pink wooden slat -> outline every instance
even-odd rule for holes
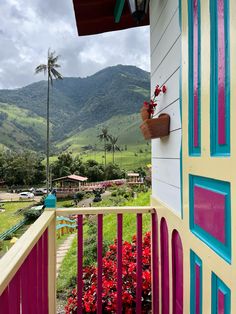
[[[22,310],[22,314],[30,314],[30,304],[28,301],[29,297],[30,283],[29,285],[30,279],[29,272],[30,264],[30,260],[29,255],[24,262],[21,267],[20,273],[21,279],[21,294]]]
[[[83,290],[83,215],[78,215],[77,218],[78,229],[77,232],[78,239],[77,246],[78,244],[77,255],[77,280],[77,314],[82,314],[83,308],[82,304]]]
[[[9,301],[8,286],[0,297],[0,314],[10,314],[9,309]]]
[[[37,245],[35,245],[29,255],[29,265],[28,269],[29,275],[29,280],[28,284],[30,287],[28,293],[29,293],[28,298],[30,313],[33,313],[38,314],[38,310],[36,301],[37,299],[37,264],[38,266],[37,259]]]
[[[173,314],[183,314],[183,255],[182,242],[178,232],[174,229],[172,236],[172,282],[173,282],[172,286],[173,292]]]
[[[48,300],[47,295],[48,287],[47,289],[48,282],[47,278],[48,270],[48,262],[47,243],[48,239],[46,230],[44,234],[33,248],[10,283],[8,287],[0,298],[0,314],[48,314]],[[46,297],[42,298],[45,293]]]
[[[159,271],[158,267],[159,263],[158,256],[158,218],[156,213],[153,213],[152,216],[152,299],[153,313],[158,314],[159,314]]]
[[[43,298],[43,235],[42,235],[38,242],[38,268],[37,270],[38,286],[37,301],[38,313],[43,313],[43,304],[42,306]]]
[[[161,228],[160,232],[161,244],[161,298],[162,306],[161,313],[164,314],[169,314],[169,304],[170,300],[169,287],[169,255],[168,234],[168,230],[166,221],[163,217],[161,220]]]
[[[48,314],[48,292],[48,229],[46,229],[43,236],[43,249],[42,254],[43,252],[43,282],[42,280],[43,292],[42,296],[43,298],[43,309],[42,314]]]
[[[16,314],[20,314],[20,309],[21,305],[20,298],[20,272],[18,271],[12,280],[9,285],[9,294],[10,298],[9,307],[9,313]],[[1,309],[1,306],[0,308]],[[1,314],[1,311],[0,312]]]
[[[137,271],[137,278],[136,297],[136,312],[137,314],[141,314],[142,310],[142,214],[137,214],[137,262],[136,260],[137,266],[136,265]]]
[[[122,245],[122,236],[123,220],[123,216],[122,214],[118,214],[117,217],[117,314],[122,314]]]
[[[98,275],[97,284],[97,314],[102,314],[102,259],[103,239],[103,216],[102,214],[98,214],[97,221],[98,221],[97,230],[97,264],[98,272],[97,277]]]

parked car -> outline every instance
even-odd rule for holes
[[[30,192],[22,192],[17,195],[19,195],[19,199],[34,199],[34,194]]]
[[[44,195],[44,193],[43,189],[39,189],[41,188],[37,189],[36,189],[34,193],[35,196],[40,196]]]
[[[35,190],[34,195],[37,196],[41,196],[47,194],[47,189],[43,188],[39,188]]]

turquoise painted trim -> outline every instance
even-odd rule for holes
[[[180,180],[181,198],[181,217],[183,220],[183,159],[182,154],[183,156],[182,149],[182,137],[181,139],[180,158]],[[181,57],[180,65],[179,80],[179,98],[180,108],[180,112],[181,128],[182,126],[182,44],[181,46],[181,53],[180,51]],[[182,0],[179,0],[179,23],[181,34],[182,34]],[[181,43],[182,41],[182,35],[181,36]]]
[[[56,226],[56,230],[62,229],[62,228],[66,227],[72,229],[76,229],[77,228],[77,224],[72,225],[68,224],[59,224]]]
[[[212,277],[211,281],[212,285],[212,290],[211,294],[212,302],[211,301],[212,306],[211,313],[214,314],[218,314],[218,292],[219,290],[223,293],[225,297],[225,301],[224,314],[230,314],[231,312],[231,292],[230,290],[220,278],[213,272],[212,273]]]
[[[205,243],[227,262],[231,265],[231,193],[230,182],[222,181],[204,177],[189,175],[189,203],[190,213],[189,217],[190,231],[194,234]],[[225,231],[226,243],[224,244],[222,243],[200,227],[194,223],[194,186],[196,186],[221,194],[225,195],[226,202],[225,211]]]
[[[115,10],[114,11],[114,15],[115,23],[119,23],[121,18],[125,2],[125,0],[116,0]]]
[[[217,1],[213,0],[210,0],[210,42],[211,46],[210,50],[211,58],[210,89],[210,134],[211,142],[210,146],[211,150],[211,156],[215,157],[221,156],[226,157],[230,155],[230,40],[229,36],[230,32],[229,25],[230,22],[229,17],[229,0],[224,0],[224,16],[225,38],[226,45],[225,46],[225,95],[226,117],[226,145],[218,145],[218,132],[219,128],[218,123],[218,18]]]
[[[199,309],[200,307],[200,313],[198,314],[202,314],[202,261],[191,249],[190,252],[190,314],[196,314],[196,310],[195,312],[196,306],[196,293],[195,289],[196,285],[195,266],[196,265],[198,265],[200,269],[200,298],[199,303],[200,301]]]
[[[56,208],[56,204],[57,200],[55,195],[53,194],[47,194],[49,195],[45,198],[45,202],[44,203],[46,208]]]
[[[58,221],[65,221],[73,223],[76,223],[76,219],[73,220],[68,218],[69,217],[59,216],[55,219]]]
[[[188,1],[188,32],[189,52],[188,50],[189,56],[189,69],[188,73],[189,81],[188,91],[189,95],[189,103],[188,108],[189,112],[188,133],[189,142],[188,145],[189,151],[189,155],[194,157],[195,156],[197,157],[201,155],[201,1],[199,0],[198,3],[198,79],[199,77],[198,86],[198,132],[199,146],[194,148],[194,39],[194,32],[193,27],[194,23],[193,12],[194,14],[193,5],[193,1]]]

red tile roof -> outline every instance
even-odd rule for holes
[[[86,177],[75,175],[74,174],[72,175],[66,176],[54,179],[53,181],[59,181],[68,179],[71,180],[78,181],[83,181],[81,182],[86,181],[89,179]]]

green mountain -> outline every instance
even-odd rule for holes
[[[120,137],[120,143],[125,144],[130,141],[134,144],[140,142],[144,143],[138,128],[140,121],[138,113],[144,100],[149,98],[150,90],[150,80],[149,73],[133,66],[125,66],[119,65],[104,69],[91,76],[84,78],[65,78],[61,81],[54,81],[51,97],[50,117],[51,129],[51,141],[56,150],[81,148],[90,143],[94,144],[98,130],[105,125],[112,129],[112,133]],[[38,151],[44,151],[45,136],[46,96],[47,81],[41,81],[22,88],[11,90],[0,90],[0,145],[8,147],[12,149],[27,148]]]

